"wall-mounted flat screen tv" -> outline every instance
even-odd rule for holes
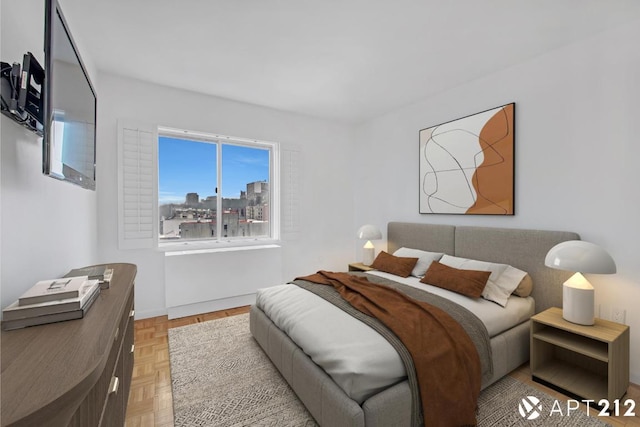
[[[46,0],[45,13],[45,92],[44,98],[45,122],[43,142],[43,172],[49,176],[76,184],[88,189],[95,190],[96,136],[96,94],[57,0]]]

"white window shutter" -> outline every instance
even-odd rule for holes
[[[280,166],[282,207],[281,210],[281,224],[282,238],[286,240],[294,240],[299,237],[300,229],[300,198],[301,192],[300,188],[301,182],[301,152],[297,147],[291,146],[285,146],[281,148],[281,162]]]
[[[135,249],[155,247],[157,243],[158,227],[158,190],[157,167],[158,157],[157,153],[158,141],[157,126],[118,120],[118,223],[119,249]]]

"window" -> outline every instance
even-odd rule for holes
[[[245,241],[261,239],[274,239],[278,238],[276,205],[277,197],[277,144],[271,143],[160,128],[158,138],[158,212],[159,218],[158,239],[160,243],[183,241]]]

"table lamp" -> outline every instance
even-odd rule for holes
[[[563,318],[570,322],[583,325],[594,325],[594,288],[581,273],[604,274],[616,274],[616,264],[610,255],[598,245],[583,241],[573,240],[560,243],[549,250],[545,258],[545,265],[552,268],[576,272],[563,285]]]
[[[360,227],[357,233],[357,237],[360,239],[367,240],[363,248],[363,259],[362,263],[367,266],[369,266],[373,263],[375,256],[375,250],[374,246],[371,241],[372,240],[382,239],[382,235],[380,231],[377,227],[373,225],[367,224]]]

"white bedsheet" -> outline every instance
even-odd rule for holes
[[[325,370],[347,395],[360,404],[370,396],[406,378],[406,373],[401,358],[388,341],[368,326],[322,298],[295,285],[281,285],[257,290],[256,305],[311,358],[314,362]]]
[[[347,395],[360,404],[369,397],[406,378],[406,372],[400,357],[388,341],[368,326],[320,297],[294,285],[281,285],[257,290],[256,305],[319,366],[344,390]],[[420,284],[416,277],[404,279],[384,273],[376,272],[374,274],[417,287],[421,287],[459,303],[472,311],[486,324],[491,337],[524,321],[533,314],[533,298],[511,297],[505,309],[486,300],[474,300],[436,287]]]
[[[530,297],[524,298],[515,296],[511,296],[504,308],[496,303],[481,298],[475,299],[434,286],[421,283],[419,278],[411,276],[404,278],[391,274],[372,270],[369,274],[385,278],[411,286],[416,288],[425,290],[429,292],[448,299],[464,307],[473,313],[484,323],[491,338],[510,328],[519,324],[533,316],[535,309],[534,299]]]

